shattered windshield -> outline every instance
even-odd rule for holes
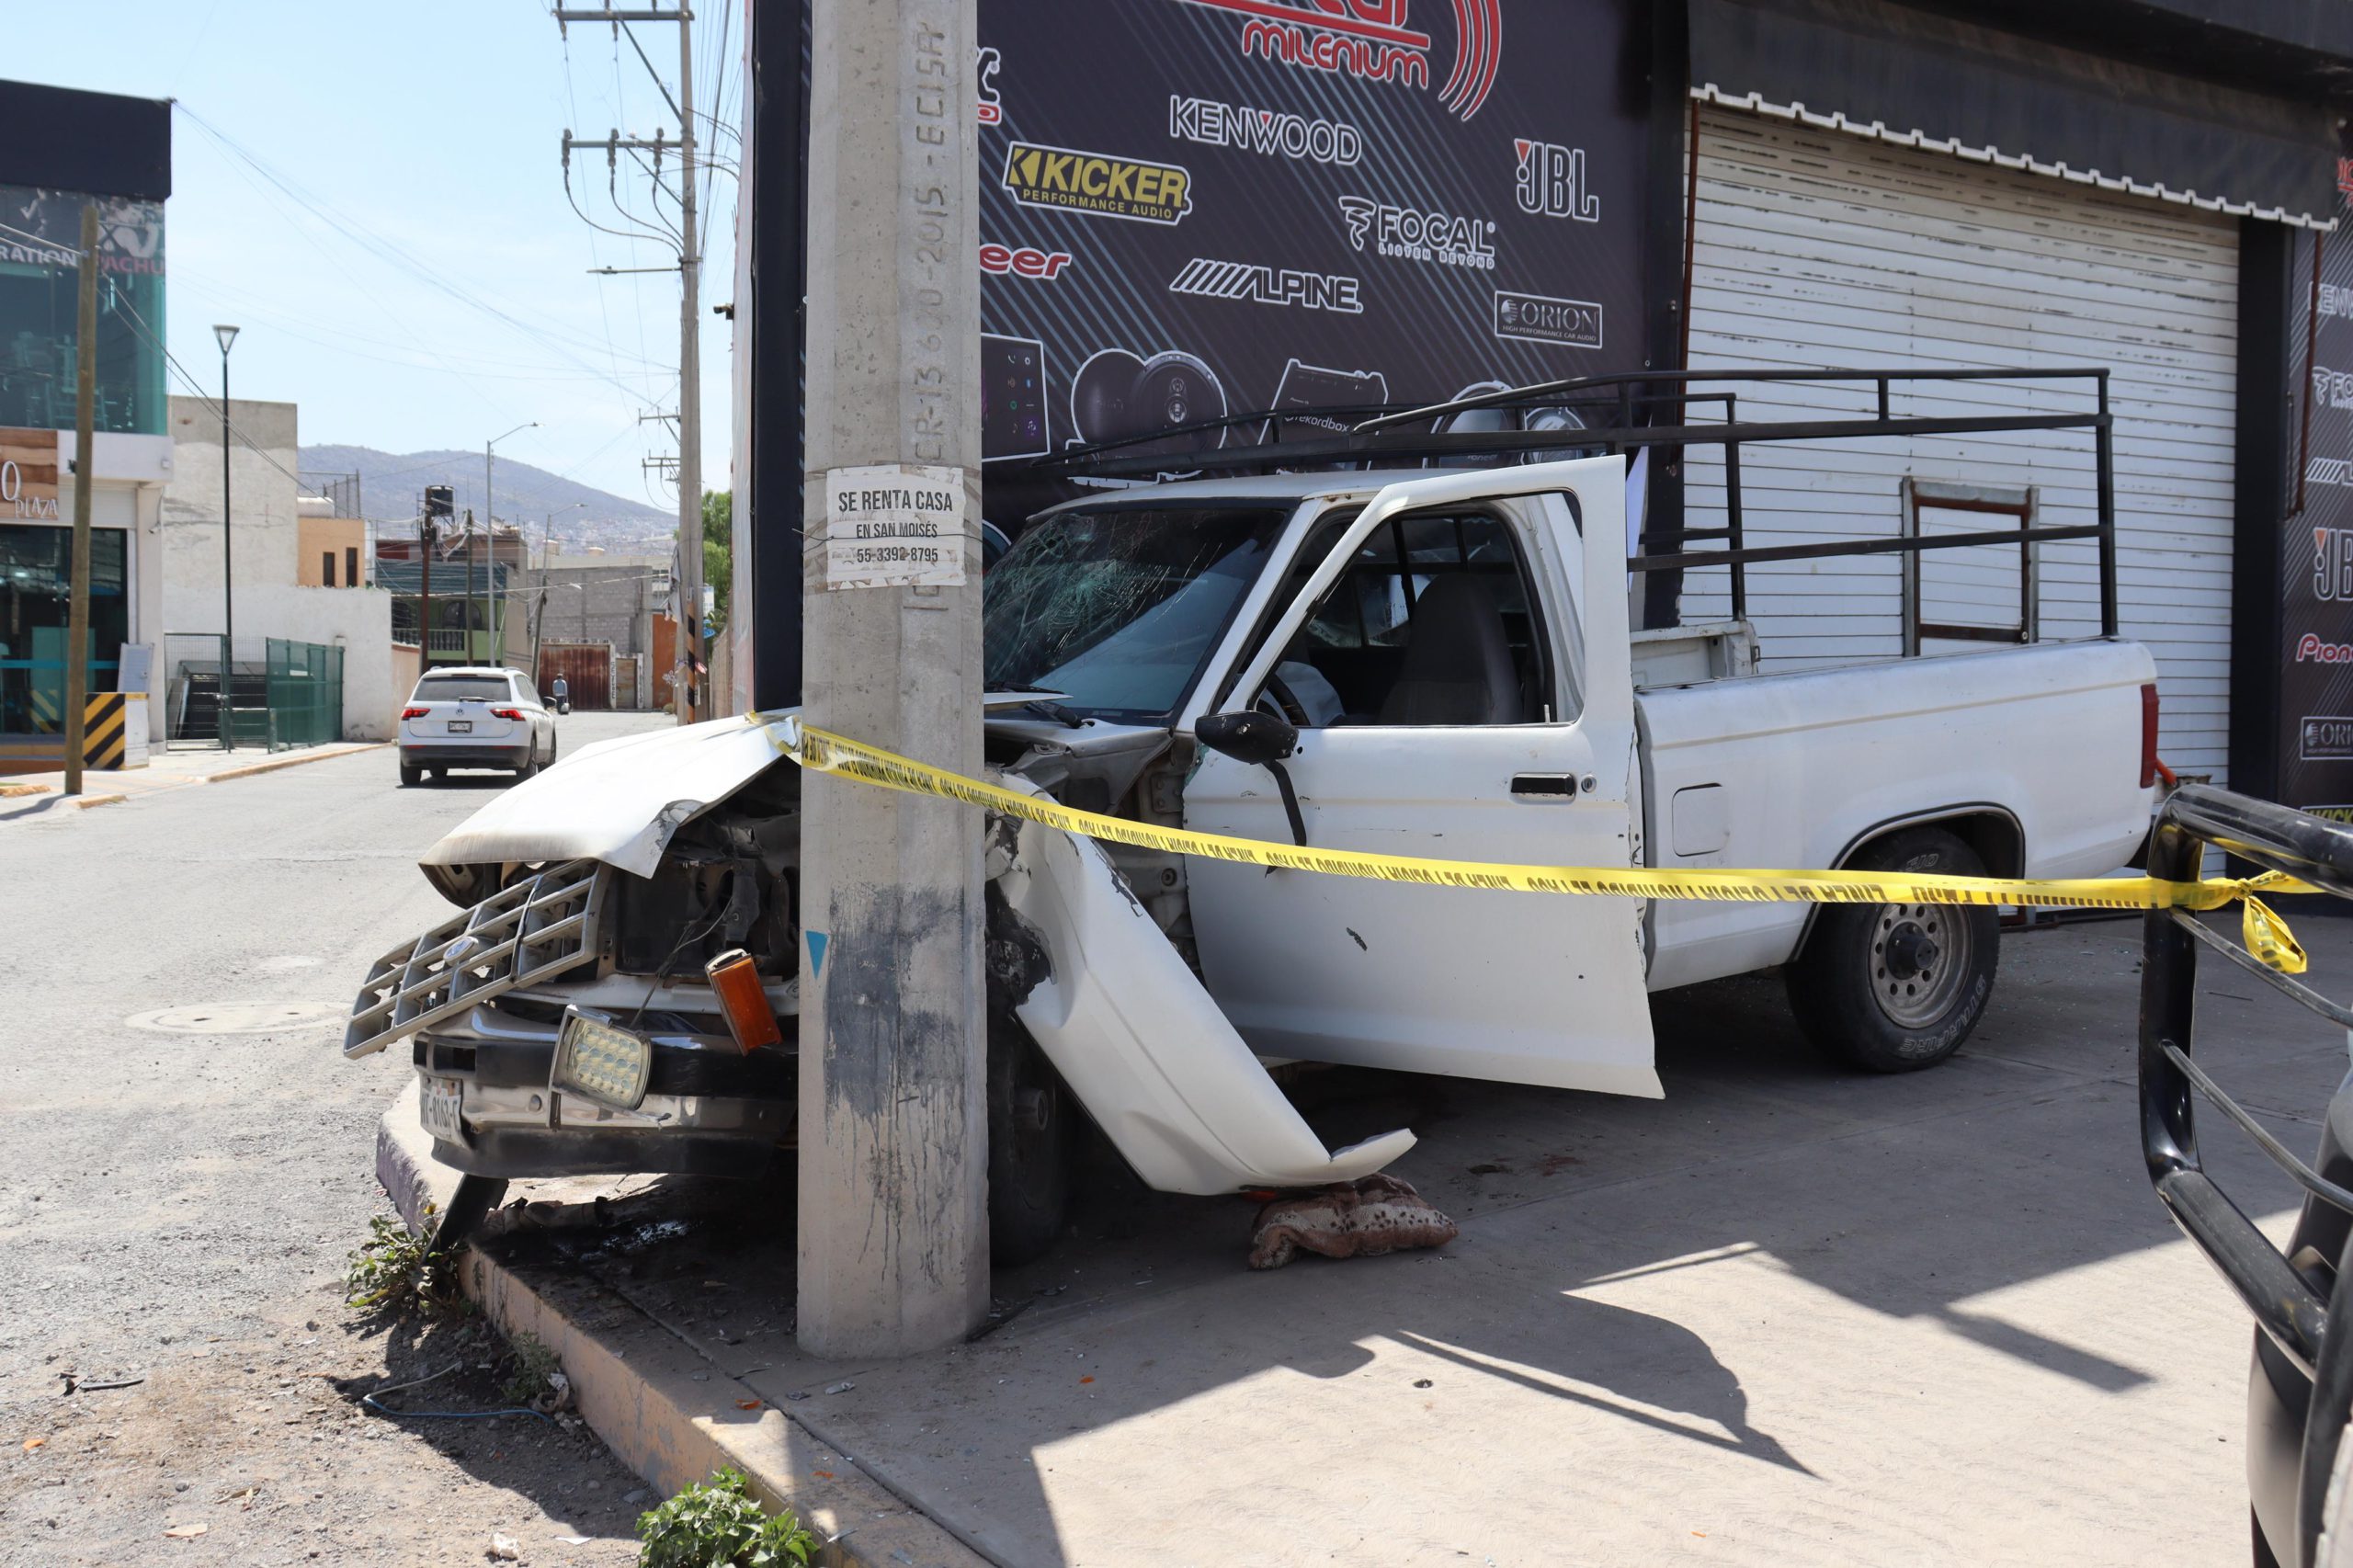
[[[1160,719],[1177,708],[1261,569],[1288,514],[1281,510],[1171,508],[1062,514],[1030,528],[985,577],[983,608],[985,685],[991,690],[1040,689],[1065,693],[1070,707],[1124,718]]]

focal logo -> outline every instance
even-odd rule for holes
[[[2316,527],[2312,529],[2314,546],[2313,588],[2314,597],[2325,602],[2353,601],[2353,529]]]
[[[1004,187],[1021,204],[1171,225],[1177,223],[1191,210],[1189,172],[1181,166],[1125,159],[1097,153],[1016,142],[1008,151],[1003,179]]]
[[[1173,293],[1352,314],[1362,312],[1359,280],[1356,278],[1197,257],[1188,263],[1167,288]]]
[[[1363,137],[1356,126],[1334,120],[1310,119],[1295,112],[1256,109],[1174,95],[1169,99],[1169,133],[1172,139],[1339,166],[1355,166],[1362,155]]]
[[[1189,4],[1242,16],[1241,52],[1291,65],[1376,82],[1393,82],[1427,89],[1431,37],[1408,27],[1409,0],[1182,0]],[[1467,122],[1484,103],[1494,85],[1501,56],[1501,0],[1452,0],[1458,44],[1452,69],[1439,91],[1443,106]]]
[[[1002,65],[1001,51],[994,47],[983,47],[976,50],[975,60],[976,96],[975,117],[977,122],[984,126],[1001,123],[1003,117],[1002,106],[995,82]]]
[[[2306,716],[2300,722],[2301,761],[2353,761],[2353,716]]]
[[[1358,196],[1341,196],[1337,200],[1354,248],[1363,252],[1369,233],[1379,255],[1421,262],[1493,270],[1495,262],[1493,240],[1495,222],[1392,206]]]
[[[1501,290],[1495,291],[1493,330],[1497,337],[1590,348],[1603,347],[1603,306],[1598,303]]]
[[[1556,218],[1569,218],[1583,222],[1598,222],[1598,199],[1588,188],[1585,151],[1527,139],[1514,139],[1518,158],[1517,191],[1518,206],[1525,212]]]
[[[1070,253],[1040,251],[1030,247],[1013,247],[984,242],[979,248],[978,257],[981,270],[995,277],[1010,275],[1032,279],[1057,280],[1061,270],[1074,260]]]

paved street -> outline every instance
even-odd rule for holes
[[[391,752],[374,751],[104,807],[0,823],[0,1562],[15,1564],[187,1562],[438,1564],[481,1559],[494,1531],[517,1540],[533,1564],[632,1562],[635,1482],[585,1433],[515,1420],[394,1422],[355,1403],[395,1369],[411,1377],[494,1354],[475,1330],[415,1333],[358,1321],[339,1304],[344,1258],[387,1206],[372,1177],[375,1120],[409,1070],[404,1050],[351,1064],[336,1050],[338,1021],[367,958],[448,912],[414,868],[416,852],[507,783],[487,773],[422,790],[399,790]],[[562,722],[563,749],[669,722],[664,716],[578,713]],[[416,1392],[482,1403],[496,1380],[472,1372]],[[85,1382],[144,1378],[130,1389],[61,1394],[68,1372]],[[201,1526],[201,1536],[166,1540],[165,1530]]]

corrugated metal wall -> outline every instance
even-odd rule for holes
[[[2227,741],[2237,272],[2236,223],[2197,211],[1753,114],[1701,109],[1689,362],[1709,366],[2112,367],[2122,631],[2156,653],[2164,707],[2161,754],[2176,769],[2222,778]],[[2096,521],[2093,449],[2089,432],[2049,432],[1744,449],[1741,484],[1749,544],[1896,533],[1903,478],[2037,489],[2042,524]],[[1753,567],[1748,597],[1768,672],[1897,656],[1901,645],[1900,559],[1892,555]],[[2044,639],[2097,632],[2095,545],[2070,541],[2041,547],[2040,617]],[[1924,590],[1946,614],[1965,602],[1993,620],[2018,607],[2016,550],[1969,562],[1928,556]],[[1898,399],[1893,413],[2054,412],[2086,396],[1991,381]],[[1742,397],[1743,419],[1872,411],[1869,389],[1794,388],[1772,397]],[[1702,449],[1692,460],[1689,523],[1720,524],[1723,496],[1721,454]],[[1729,613],[1722,571],[1688,578],[1683,619],[1715,619]]]

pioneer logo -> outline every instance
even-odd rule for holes
[[[2294,657],[2296,663],[2313,662],[2325,665],[2341,664],[2353,664],[2353,644],[2325,642],[2316,634],[2307,632],[2299,641]]]
[[[1359,280],[1354,278],[1206,258],[1189,260],[1167,289],[1173,293],[1350,314],[1362,313]]]
[[[1173,225],[1191,210],[1189,173],[1181,166],[1120,158],[1086,152],[1016,142],[1008,151],[1002,184],[1018,203]]]
[[[1598,222],[1600,204],[1587,185],[1586,152],[1530,139],[1514,139],[1518,160],[1517,190],[1518,207],[1527,213],[1586,222]]]
[[[2353,529],[2316,527],[2311,529],[2314,545],[2313,587],[2314,597],[2325,602],[2353,601]]]
[[[1343,167],[1356,166],[1362,155],[1362,133],[1351,123],[1324,119],[1311,119],[1295,112],[1257,109],[1172,94],[1169,102],[1169,134],[1173,139]]]
[[[1060,273],[1074,259],[1069,253],[1041,251],[1032,247],[1011,247],[984,241],[978,251],[979,265],[983,272],[995,276],[1011,275],[1032,279],[1057,280]]]
[[[1239,43],[1243,54],[1368,81],[1429,87],[1431,37],[1409,26],[1410,0],[1181,0],[1185,3],[1243,17]],[[1452,0],[1457,42],[1452,68],[1438,92],[1442,105],[1466,121],[1475,115],[1491,92],[1501,59],[1502,0]]]
[[[1337,201],[1354,247],[1362,252],[1370,236],[1376,253],[1383,256],[1491,270],[1495,267],[1494,222],[1384,204],[1357,196],[1341,196]]]
[[[1501,290],[1495,291],[1493,330],[1497,337],[1588,348],[1603,347],[1603,307],[1598,303]]]

